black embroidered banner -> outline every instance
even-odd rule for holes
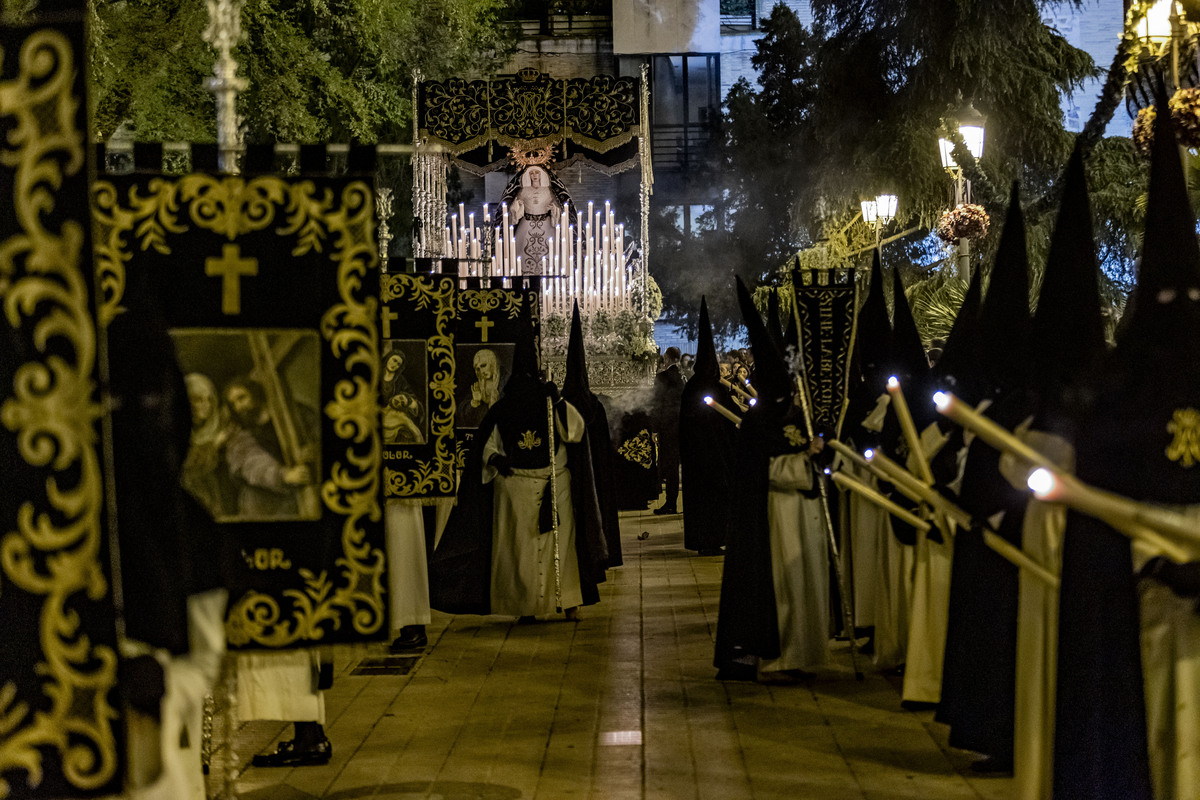
[[[419,85],[419,137],[446,148],[456,156],[494,142],[503,146],[544,146],[569,140],[602,155],[639,135],[639,82],[637,78],[600,75],[589,78],[556,79],[530,68],[516,74],[485,80],[468,81],[461,78],[424,82]]]
[[[792,270],[793,285],[795,290],[805,382],[815,432],[839,436],[848,396],[850,364],[857,319],[857,287],[854,270],[836,269]]]
[[[97,396],[99,343],[93,311],[84,84],[86,63],[81,5],[75,13],[64,11],[55,25],[0,26],[0,124],[7,131],[0,148],[0,343],[0,626],[0,797],[61,798],[117,794],[122,789],[116,693],[117,670],[115,614],[105,520],[100,427],[103,408]]]
[[[459,291],[457,300],[458,318],[455,346],[456,359],[455,384],[456,414],[459,460],[461,465],[474,432],[487,412],[499,397],[511,372],[516,343],[521,331],[523,306],[528,305],[533,326],[534,342],[540,342],[540,297],[537,288],[472,288]]]
[[[389,497],[425,501],[454,498],[456,490],[455,405],[455,335],[457,304],[457,277],[437,275],[394,274],[382,276],[382,362],[381,382],[382,428],[385,494]]]
[[[136,287],[150,295],[137,305],[161,310],[171,334],[192,404],[192,436],[182,478],[186,487],[240,543],[245,570],[232,592],[226,633],[232,647],[286,648],[374,639],[386,634],[381,486],[379,306],[372,185],[352,178],[233,177],[194,173],[181,176],[122,176],[98,181],[94,191],[102,323],[124,312],[125,293]]]

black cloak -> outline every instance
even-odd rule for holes
[[[730,677],[738,673],[749,678],[754,658],[770,659],[779,657],[780,646],[770,547],[768,515],[769,466],[786,415],[793,406],[794,384],[779,353],[755,307],[740,277],[737,281],[738,300],[748,332],[755,363],[755,383],[759,401],[744,414],[738,437],[738,469],[734,478],[740,500],[737,527],[728,541],[723,573],[713,666]]]
[[[1005,512],[996,534],[1020,548],[1027,494],[1012,487],[999,473],[1000,452],[978,441],[969,451],[959,503],[978,523],[955,533],[941,697],[937,719],[950,725],[949,742],[952,746],[987,754],[1003,762],[1012,761],[1014,732],[1017,619],[1019,592],[1019,569],[989,548],[983,540],[983,526],[994,513]],[[986,376],[972,381],[969,368],[960,373],[965,385],[990,386],[996,401],[988,416],[1009,430],[1029,418],[1034,408],[1029,393],[1012,389],[1029,366],[1016,358],[1025,358],[1030,327],[1026,236],[1015,183],[988,291],[979,319],[979,350],[984,359],[975,372]]]
[[[740,512],[741,503],[734,490],[733,477],[736,473],[735,444],[737,428],[716,411],[705,406],[704,398],[708,397],[737,414],[743,413],[732,401],[729,391],[720,383],[720,374],[706,302],[702,297],[700,311],[697,356],[693,374],[682,391],[679,419],[680,458],[684,491],[682,498],[685,548],[695,551],[710,551],[725,546]]]
[[[623,564],[615,479],[614,453],[606,410],[597,397],[590,389],[580,314],[576,301],[573,312],[562,397],[576,407],[584,419],[602,525],[607,545],[608,557],[605,567],[615,567]]]
[[[1094,402],[1080,424],[1076,445],[1077,474],[1084,482],[1145,502],[1186,506],[1200,503],[1200,472],[1193,467],[1194,449],[1186,446],[1186,410],[1200,407],[1200,369],[1195,354],[1200,351],[1200,252],[1165,90],[1159,86],[1145,235],[1135,303],[1114,350],[1096,375]],[[1059,649],[1053,789],[1056,800],[1083,798],[1147,799],[1151,797],[1144,691],[1140,651],[1140,621],[1130,541],[1099,520],[1073,512],[1068,515],[1063,547],[1060,598]]]
[[[507,420],[528,418],[530,424],[545,425],[546,398],[554,400],[557,414],[565,413],[555,385],[540,380],[530,326],[521,325],[522,335],[517,344],[512,372],[499,401],[490,408],[479,427],[466,458],[457,499],[440,542],[429,560],[430,607],[450,614],[490,614],[490,588],[494,519],[494,486],[482,482],[483,450],[493,430]],[[582,442],[566,445],[576,529],[575,545],[584,605],[599,602],[597,584],[604,582],[608,553],[592,471],[586,430]]]

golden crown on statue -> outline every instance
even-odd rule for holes
[[[520,148],[516,147],[510,149],[509,161],[522,169],[532,166],[543,166],[552,162],[554,157],[555,145],[551,144],[541,147]]]

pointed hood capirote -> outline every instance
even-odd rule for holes
[[[707,307],[706,298],[702,295],[699,316],[697,339],[697,352],[692,375],[719,380],[720,374],[720,368],[715,346],[710,318]]]
[[[791,401],[793,394],[792,383],[783,358],[767,329],[754,304],[750,294],[739,276],[736,283],[739,306],[746,326],[754,360],[754,379],[755,387],[759,394],[760,403],[766,399]]]
[[[979,316],[979,352],[982,371],[994,392],[1022,386],[1028,381],[1029,370],[1028,353],[1031,324],[1029,308],[1029,267],[1024,217],[1020,205],[1019,185],[1013,182],[1009,205],[988,287]]]
[[[894,306],[891,342],[889,357],[889,374],[924,376],[928,370],[928,360],[910,307],[905,293],[902,280],[898,270],[894,274],[893,286]]]
[[[520,322],[518,335],[515,344],[511,373],[503,391],[506,395],[520,384],[532,381],[541,386],[541,375],[538,352],[533,333],[532,314],[528,304],[523,303],[520,312]]]
[[[876,247],[873,256],[868,292],[859,313],[855,344],[859,363],[864,379],[870,380],[872,373],[883,369],[888,360],[889,342],[891,335],[891,324],[888,314],[884,286],[880,251]]]
[[[590,394],[590,384],[587,367],[581,317],[577,301],[574,302],[567,353],[566,368],[563,387],[564,393],[570,391],[577,394]]]
[[[943,347],[943,352],[933,369],[935,385],[942,389],[946,389],[973,401],[978,388],[970,380],[978,371],[979,362],[978,341],[979,315],[982,302],[982,277],[977,269],[971,277],[965,297],[957,312],[954,323]]]
[[[1137,283],[1129,302],[1118,339],[1121,344],[1130,344],[1137,339],[1151,347],[1157,346],[1163,339],[1179,335],[1187,317],[1196,317],[1200,303],[1200,245],[1197,241],[1195,217],[1192,212],[1176,137],[1164,86],[1158,86],[1144,239]]]
[[[1080,138],[1065,170],[1062,200],[1051,242],[1032,327],[1030,354],[1034,384],[1045,393],[1043,404],[1055,405],[1065,399],[1057,396],[1068,386],[1076,385],[1090,373],[1106,346],[1099,285],[1099,266],[1093,237],[1094,233]]]

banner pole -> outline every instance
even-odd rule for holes
[[[844,624],[847,628],[852,668],[858,681],[864,680],[863,672],[859,669],[857,657],[856,629],[852,605],[847,592],[847,586],[829,505],[828,490],[824,474],[814,468],[814,479],[817,483],[821,497],[821,504],[829,548],[829,555],[832,561],[838,585]],[[796,353],[797,373],[802,410],[807,434],[811,445],[814,434],[808,391],[806,369],[803,353],[804,349],[804,334],[799,315],[799,288],[795,279],[798,271],[793,271],[793,296],[792,309],[797,331],[800,352]]]

